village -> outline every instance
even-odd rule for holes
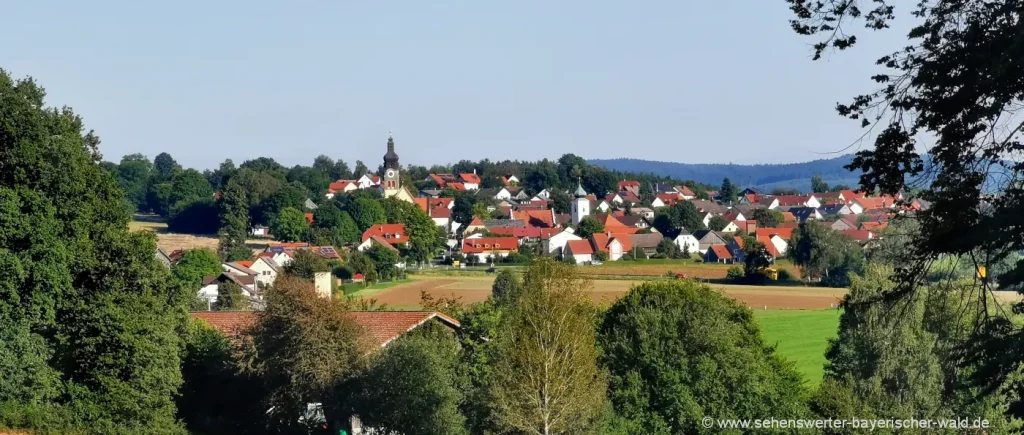
[[[220,276],[206,276],[196,295],[212,309],[224,284],[233,283],[258,310],[265,289],[270,287],[300,251],[309,251],[334,264],[344,263],[343,252],[365,253],[372,249],[393,253],[384,261],[394,262],[391,275],[369,277],[354,269],[344,279],[328,271],[318,272],[313,282],[319,294],[328,298],[342,284],[368,284],[368,280],[393,279],[406,269],[488,267],[503,263],[519,263],[525,254],[546,256],[581,266],[653,258],[691,259],[696,262],[744,265],[751,250],[744,244],[756,243],[771,278],[776,278],[770,266],[787,255],[796,228],[811,220],[853,241],[865,251],[882,238],[891,217],[927,207],[928,203],[916,198],[904,204],[902,195],[868,195],[848,189],[799,195],[775,195],[752,188],[739,189],[734,196],[711,190],[696,193],[687,185],[655,183],[643,187],[638,180],[618,180],[617,191],[597,197],[578,182],[575,190],[548,188],[529,193],[515,175],[496,177],[488,188],[478,173],[432,173],[423,180],[414,180],[422,189],[414,193],[403,176],[393,138],[389,138],[381,175],[364,174],[357,179],[340,179],[329,184],[324,200],[346,195],[369,194],[411,203],[431,219],[442,239],[444,248],[414,265],[404,253],[412,240],[405,222],[374,223],[362,232],[359,242],[341,246],[319,246],[306,241],[272,242],[250,259],[223,262]],[[462,224],[455,219],[456,195],[487,206]],[[318,206],[309,198],[304,203],[306,224],[313,226]],[[168,267],[176,263],[183,251],[158,252],[158,256]],[[273,239],[269,226],[256,226],[250,229],[250,236]],[[569,197],[569,214],[556,211],[555,198],[558,194]]]

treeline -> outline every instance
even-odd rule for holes
[[[651,173],[655,175],[694,180],[701,183],[716,184],[724,178],[729,178],[744,187],[772,184],[792,180],[806,181],[816,174],[828,180],[856,178],[860,172],[852,172],[844,167],[852,161],[851,154],[828,159],[823,159],[806,162],[778,164],[754,164],[750,165],[732,164],[699,164],[631,159],[618,159],[596,160],[591,163],[613,170],[638,173]]]

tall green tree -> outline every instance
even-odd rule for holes
[[[155,157],[153,163],[154,171],[153,176],[160,182],[170,181],[176,173],[181,170],[181,166],[176,162],[174,158],[164,151]]]
[[[180,259],[173,267],[171,272],[174,278],[183,286],[193,291],[198,290],[201,285],[205,276],[214,276],[218,275],[222,272],[221,259],[213,252],[207,249],[190,249],[183,252]]]
[[[241,183],[232,180],[225,188],[219,200],[220,216],[221,216],[220,237],[218,252],[226,261],[244,260],[252,256],[252,251],[245,245],[248,237],[249,219],[249,211],[247,193]]]
[[[739,189],[731,182],[729,178],[725,178],[722,183],[719,193],[719,197],[723,203],[728,204],[735,202],[739,194]]]
[[[541,434],[554,434],[583,432],[594,423],[604,404],[605,379],[597,366],[598,351],[594,333],[596,313],[583,291],[589,284],[580,277],[575,267],[546,258],[537,260],[525,271],[523,290],[520,296],[501,319],[500,331],[496,339],[493,371],[490,382],[493,412],[499,425],[510,430]]]
[[[277,216],[271,220],[270,228],[271,232],[277,240],[288,242],[300,241],[308,232],[309,224],[302,211],[292,207],[287,207],[279,212]]]
[[[117,180],[126,197],[138,209],[145,209],[146,204],[145,200],[147,191],[147,183],[152,175],[153,171],[153,166],[146,156],[137,153],[124,156],[118,166]]]
[[[357,160],[352,174],[353,178],[357,179],[369,173],[369,169],[361,160]]]
[[[236,284],[228,282],[218,286],[218,295],[213,304],[214,311],[247,311],[250,307],[250,303],[248,299],[242,292],[241,288]]]
[[[692,232],[706,228],[695,206],[690,201],[679,201],[668,207],[664,207],[657,212],[653,225],[657,230],[663,234],[671,233],[675,230],[682,228]]]
[[[708,220],[707,228],[714,231],[722,231],[729,223],[723,216],[719,215],[715,215]]]
[[[268,394],[264,406],[270,411],[265,414],[280,428],[294,427],[298,416],[304,412],[308,403],[325,403],[327,416],[338,421],[343,411],[330,408],[335,404],[344,403],[344,397],[339,397],[339,386],[352,379],[365,369],[365,360],[361,357],[373,346],[362,336],[362,329],[348,313],[342,302],[331,298],[323,298],[318,295],[310,282],[287,274],[278,277],[274,285],[266,294],[266,309],[256,312],[256,321],[250,332],[253,345],[252,354],[252,370],[262,378]]]
[[[444,246],[443,233],[441,229],[424,211],[414,204],[394,198],[388,198],[381,201],[388,223],[403,223],[410,239],[405,248],[406,254],[410,259],[421,262],[425,262],[441,252]]]
[[[757,209],[753,211],[752,216],[747,218],[757,221],[757,227],[774,228],[784,221],[784,218],[781,212],[774,210],[770,210],[766,208],[761,209]]]
[[[817,278],[827,285],[843,287],[849,284],[849,272],[858,273],[864,268],[864,258],[863,249],[853,240],[813,220],[808,220],[793,232],[786,254],[794,263],[801,267],[803,276],[809,280]]]
[[[434,324],[422,326],[415,331],[401,337],[372,358],[370,369],[360,378],[361,394],[355,402],[355,410],[364,425],[395,433],[448,434],[467,434],[466,419],[459,407],[464,400],[465,378],[457,366],[459,362],[459,348],[455,337],[448,328]]]
[[[311,282],[315,277],[316,273],[331,271],[331,267],[327,260],[311,250],[299,250],[295,252],[294,259],[285,268],[285,273]]]
[[[782,358],[762,337],[750,310],[706,285],[688,280],[650,282],[635,286],[606,312],[598,330],[598,341],[602,349],[601,363],[610,373],[609,396],[617,413],[626,419],[631,427],[630,433],[672,434],[679,433],[718,433],[716,428],[704,428],[700,420],[707,415],[716,418],[759,418],[767,414],[780,419],[805,417],[810,414],[803,401],[805,393],[800,375],[791,363]]]
[[[492,285],[492,295],[494,299],[500,303],[514,303],[515,299],[516,301],[523,290],[523,285],[522,281],[516,273],[508,269],[503,269],[497,275]]]
[[[374,267],[377,278],[383,280],[389,280],[398,276],[398,269],[396,265],[400,260],[398,253],[391,249],[386,248],[379,245],[375,244],[365,251],[365,257],[371,261]]]
[[[828,184],[822,180],[821,175],[813,175],[811,178],[811,189],[813,193],[818,193],[829,192],[830,188]]]
[[[170,275],[155,260],[156,241],[152,233],[127,231],[129,215],[123,204],[124,193],[113,176],[100,167],[99,140],[70,108],[54,109],[45,107],[43,89],[30,79],[16,80],[0,69],[0,247],[0,330],[4,331],[0,354],[0,404],[0,426],[44,426],[47,431],[123,434],[136,433],[176,434],[185,432],[175,418],[173,398],[181,382],[179,366],[180,330],[188,301],[179,288],[167,285]],[[145,169],[133,173],[131,187],[142,187],[151,165],[143,159],[125,161]],[[18,385],[39,389],[31,396],[9,386],[15,379]],[[134,200],[144,200],[145,191],[134,191]],[[40,419],[20,419],[18,415],[40,415]]]
[[[194,169],[187,169],[174,175],[171,181],[171,188],[169,198],[169,202],[172,208],[180,203],[186,202],[203,201],[211,201],[213,196],[213,191],[206,177]]]
[[[364,232],[372,226],[376,224],[382,224],[387,222],[387,217],[380,201],[367,198],[359,198],[352,202],[347,211],[355,221],[360,232]]]

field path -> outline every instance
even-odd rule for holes
[[[459,298],[464,304],[484,301],[491,293],[491,288],[494,278],[489,276],[429,276],[417,275],[410,282],[401,284],[365,295],[390,306],[408,307],[420,305],[420,291],[425,291],[435,297]],[[718,284],[710,285],[754,309],[818,309],[835,307],[846,293],[845,289],[807,287],[753,286]],[[590,293],[594,301],[603,304],[610,303],[627,293],[630,287],[643,282],[642,280],[593,280],[593,286]]]

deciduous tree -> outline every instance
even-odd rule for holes
[[[590,238],[591,235],[603,233],[605,229],[603,224],[595,218],[591,216],[587,216],[580,220],[580,221],[576,228],[576,234],[580,237],[585,239]]]
[[[280,211],[278,215],[271,220],[270,228],[271,232],[277,240],[288,242],[300,241],[306,234],[309,227],[309,224],[302,211],[291,206]]]

